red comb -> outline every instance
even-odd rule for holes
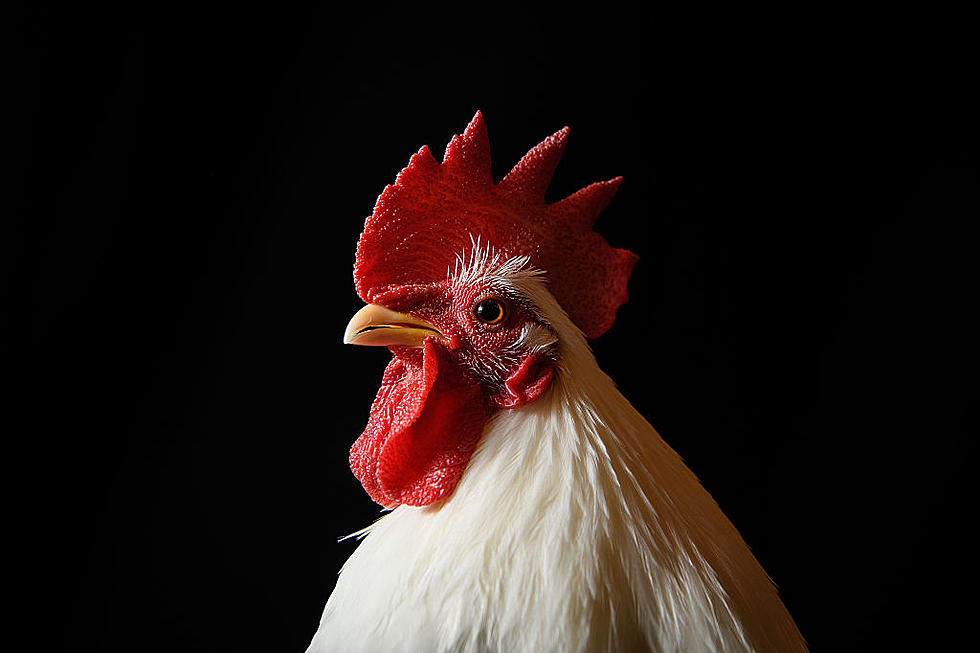
[[[621,177],[589,185],[557,203],[544,205],[545,193],[562,154],[568,134],[567,126],[531,149],[499,184],[493,184],[486,126],[479,110],[463,133],[451,139],[441,165],[424,145],[379,197],[372,215],[367,219],[358,244],[354,274],[358,295],[367,302],[394,285],[417,284],[445,280],[457,257],[478,238],[505,257],[528,256],[532,266],[545,272],[549,289],[577,326],[590,338],[598,337],[613,324],[617,308],[628,299],[626,285],[637,255],[625,250],[613,248],[591,227],[612,198],[621,182]]]

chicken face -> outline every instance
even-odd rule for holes
[[[480,439],[487,418],[496,410],[517,408],[544,394],[553,378],[557,338],[531,298],[531,290],[542,285],[537,272],[528,269],[526,256],[502,262],[499,256],[490,257],[476,242],[468,265],[461,256],[455,272],[441,283],[396,286],[376,295],[376,301],[357,313],[347,328],[346,343],[389,347],[393,354],[372,409],[368,426],[351,451],[352,469],[374,500],[390,508],[399,504],[428,505],[452,493]]]
[[[617,308],[627,300],[626,283],[637,256],[613,247],[592,230],[592,224],[614,195],[622,179],[596,182],[553,204],[544,204],[545,192],[563,151],[569,129],[562,129],[531,149],[499,183],[493,183],[487,129],[478,111],[464,132],[451,140],[441,163],[423,146],[379,197],[359,239],[354,270],[355,288],[367,306],[353,318],[345,336],[346,343],[389,346],[394,357],[386,370],[365,431],[351,447],[351,468],[374,500],[389,508],[401,504],[424,506],[448,497],[457,485],[493,412],[521,407],[545,393],[554,375],[557,355],[556,336],[538,307],[555,303],[587,337],[598,337],[612,325]],[[547,291],[541,276],[547,272]]]

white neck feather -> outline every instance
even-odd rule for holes
[[[345,565],[309,651],[323,651],[654,651],[658,652],[805,651],[802,639],[768,578],[730,522],[677,455],[599,369],[582,335],[552,306],[548,313],[562,341],[561,368],[548,394],[525,407],[495,414],[455,493],[444,502],[423,508],[401,506],[366,530],[366,538]]]

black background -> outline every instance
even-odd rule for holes
[[[438,153],[480,108],[487,121],[498,180],[528,148],[567,123],[573,132],[548,198],[554,201],[593,181],[623,174],[626,182],[596,227],[611,242],[641,255],[615,327],[593,344],[601,365],[703,480],[763,563],[814,650],[948,650],[968,630],[973,611],[961,594],[976,551],[964,532],[976,512],[965,497],[974,463],[966,437],[974,371],[975,249],[968,227],[977,219],[976,107],[969,104],[974,39],[962,15],[857,13],[852,9],[641,11],[609,2],[584,7],[493,4],[446,7],[245,8],[142,11],[119,9],[38,10],[27,24],[18,67],[26,84],[24,210],[4,237],[10,297],[29,301],[29,311],[10,310],[12,352],[25,355],[12,401],[30,420],[12,432],[8,463],[24,475],[9,496],[27,524],[12,535],[30,555],[12,560],[33,579],[25,602],[40,619],[34,636],[44,650],[303,651],[352,542],[335,540],[371,522],[379,512],[347,469],[347,450],[364,425],[388,353],[341,345],[342,328],[359,305],[351,280],[354,245],[376,196],[422,144]]]

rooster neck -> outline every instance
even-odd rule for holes
[[[724,651],[805,650],[801,637],[766,576],[738,534],[696,478],[599,369],[583,339],[566,339],[561,368],[550,392],[529,406],[495,414],[455,493],[445,501],[423,508],[401,506],[376,523],[344,568],[310,651],[335,650],[338,639],[367,642],[362,650],[560,651],[647,650]]]

